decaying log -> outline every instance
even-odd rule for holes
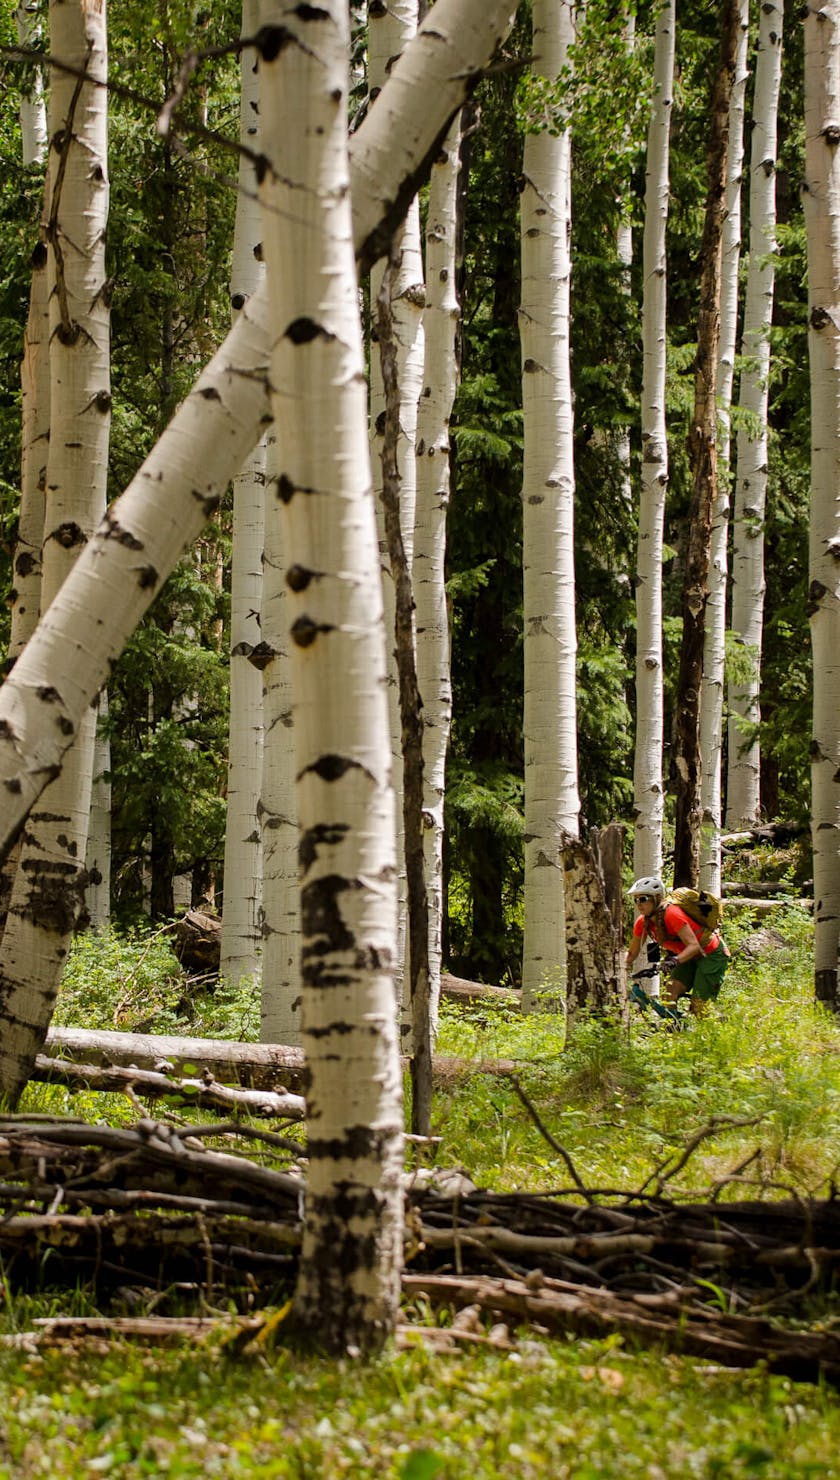
[[[132,1093],[147,1099],[165,1098],[199,1108],[300,1121],[305,1116],[305,1101],[301,1095],[274,1091],[236,1088],[216,1082],[208,1069],[199,1077],[177,1077],[162,1070],[143,1070],[134,1065],[127,1067],[86,1064],[38,1055],[32,1078],[40,1082],[60,1084],[77,1093],[85,1090],[115,1093]]]
[[[807,911],[813,910],[813,898],[787,898],[783,899],[765,898],[731,897],[726,896],[724,912],[724,929],[726,917],[736,913],[746,913],[758,917],[764,916],[776,910],[793,907]]]

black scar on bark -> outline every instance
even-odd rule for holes
[[[221,503],[221,496],[217,493],[206,494],[196,488],[190,491],[194,499],[199,502],[202,507],[207,518],[211,517],[217,510]]]
[[[286,571],[286,583],[293,592],[299,593],[304,591],[315,577],[315,572],[299,564],[294,564]]]
[[[199,390],[198,394],[207,401],[221,401],[221,397],[219,392],[214,386],[205,386]]]
[[[335,630],[333,625],[324,623],[320,624],[315,622],[309,617],[304,615],[296,619],[291,628],[290,633],[295,644],[303,649],[311,645],[320,633],[328,633]]]
[[[304,961],[309,957],[321,957],[333,952],[346,952],[354,946],[355,938],[343,919],[339,907],[339,897],[353,887],[353,882],[340,875],[328,875],[303,886],[301,893],[301,919],[302,933],[306,944],[303,950]]]
[[[159,575],[156,569],[153,565],[149,564],[140,568],[138,579],[139,588],[142,590],[154,588],[158,583],[159,579]]]
[[[380,1160],[391,1139],[391,1131],[359,1124],[348,1128],[343,1136],[321,1140],[308,1138],[307,1144],[310,1155],[316,1154],[355,1159],[373,1156]],[[358,1212],[365,1207],[369,1212],[380,1204],[380,1198],[372,1189],[343,1186],[339,1184],[342,1189],[338,1196],[328,1198],[328,1203],[351,1218],[354,1207]]]
[[[118,520],[107,510],[101,527],[104,539],[112,539],[130,549],[138,551],[144,548],[142,541],[121,526]]]
[[[321,756],[311,765],[307,767],[301,772],[301,776],[308,774],[314,774],[324,781],[332,782],[342,779],[350,770],[357,769],[373,780],[372,773],[351,757],[343,756],[333,753],[328,753]]]
[[[266,25],[260,28],[254,39],[255,48],[264,61],[269,62],[274,61],[286,47],[295,41],[294,35],[287,27]]]
[[[329,12],[322,8],[306,3],[305,2],[295,6],[294,13],[300,20],[308,22],[325,20],[329,19]]]
[[[78,523],[74,521],[67,521],[56,528],[53,532],[51,537],[61,546],[66,549],[70,549],[82,544],[86,543],[86,536]]]
[[[26,912],[40,927],[59,934],[68,935],[73,931],[82,909],[85,888],[88,881],[87,871],[76,864],[52,864],[47,868],[38,863],[39,873],[30,880]]]
[[[42,702],[49,703],[61,702],[61,697],[57,689],[50,685],[41,685],[36,691],[37,696]]]
[[[37,566],[37,558],[29,552],[24,551],[15,559],[15,573],[23,577],[28,576]]]
[[[301,836],[298,848],[299,866],[304,873],[313,865],[321,848],[335,846],[341,843],[349,831],[348,825],[344,823],[324,823],[306,830]]]
[[[288,324],[284,337],[290,339],[292,343],[298,346],[311,342],[320,337],[328,341],[333,340],[335,336],[328,331],[321,325],[309,317],[301,317]]]

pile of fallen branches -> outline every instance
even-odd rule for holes
[[[826,1317],[840,1256],[840,1200],[679,1203],[662,1195],[662,1176],[634,1195],[588,1193],[579,1182],[562,1195],[500,1194],[475,1189],[467,1179],[431,1172],[408,1180],[405,1291],[415,1322],[433,1307],[456,1311],[452,1337],[502,1340],[499,1334],[526,1325],[545,1332],[600,1336],[616,1332],[642,1345],[653,1344],[736,1367],[765,1362],[774,1370],[804,1380],[827,1379],[840,1384],[840,1336]],[[291,1292],[299,1258],[305,1158],[300,1142],[276,1131],[249,1128],[237,1122],[183,1127],[146,1119],[121,1129],[52,1117],[0,1118],[0,1257],[10,1289],[86,1285],[103,1305],[161,1316],[173,1295],[182,1310],[191,1295],[204,1313],[223,1295],[244,1311],[275,1303]],[[479,1334],[484,1322],[496,1336]]]

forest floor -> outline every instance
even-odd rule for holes
[[[503,1347],[466,1340],[443,1352],[422,1334],[451,1321],[416,1296],[405,1314],[417,1328],[370,1364],[305,1357],[267,1339],[232,1346],[225,1335],[225,1305],[210,1311],[208,1334],[161,1346],[121,1337],[72,1338],[51,1346],[20,1339],[46,1316],[96,1314],[89,1290],[52,1287],[47,1259],[38,1295],[15,1295],[6,1283],[0,1330],[0,1478],[107,1476],[383,1477],[387,1480],[448,1480],[463,1476],[586,1480],[759,1477],[837,1476],[840,1447],[840,1393],[831,1387],[638,1348],[627,1338],[553,1339],[523,1328]],[[811,921],[805,914],[781,909],[761,950],[739,926],[733,966],[718,1005],[683,1033],[673,1034],[635,1017],[629,1036],[586,1023],[565,1049],[556,1017],[521,1018],[513,1007],[493,1003],[445,1008],[438,1050],[474,1062],[475,1073],[438,1088],[435,1099],[436,1168],[462,1167],[481,1188],[575,1195],[574,1175],[606,1199],[638,1190],[653,1178],[672,1196],[781,1199],[831,1196],[840,1177],[840,1026],[812,1006]],[[190,1003],[188,1025],[176,971],[166,985],[165,942],[141,938],[80,943],[67,978],[62,1020],[89,1027],[138,1026],[143,1012],[155,1028],[237,1036],[252,1022],[252,1004],[232,993]],[[21,1109],[127,1123],[138,1115],[126,1097],[84,1094],[33,1084]],[[831,1290],[822,1296],[817,1321],[825,1331],[840,1326],[840,1309]],[[517,1062],[517,1080],[481,1072],[481,1064],[501,1058]],[[711,1124],[688,1158],[685,1149]]]

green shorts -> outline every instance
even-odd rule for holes
[[[679,994],[681,996],[689,993],[700,1000],[712,1000],[717,999],[731,956],[722,939],[714,951],[675,966],[670,975],[671,980],[678,983],[682,989]]]

